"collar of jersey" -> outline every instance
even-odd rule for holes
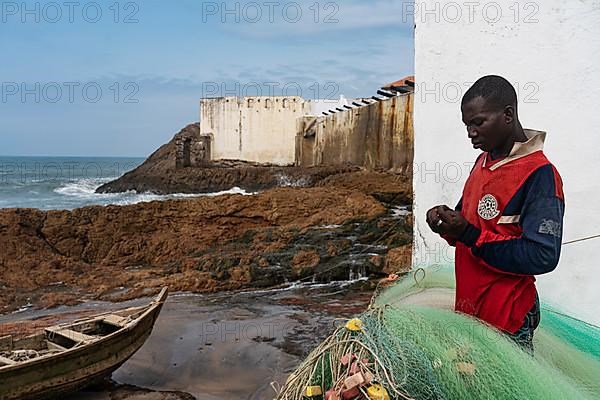
[[[516,142],[508,156],[490,166],[489,169],[493,171],[501,167],[501,166],[531,154],[537,151],[543,150],[545,140],[547,132],[529,129],[524,129],[525,136],[527,137],[527,141],[523,142]],[[482,165],[485,169],[489,153],[486,153]]]

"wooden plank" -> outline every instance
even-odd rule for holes
[[[64,351],[68,350],[66,348],[59,345],[50,341],[47,341],[47,344],[48,350],[55,350]]]
[[[36,334],[19,339],[13,339],[13,349],[29,349],[38,351],[46,348],[45,343],[45,334]]]
[[[122,317],[117,315],[111,314],[112,315],[107,315],[103,317],[103,319],[106,323],[117,326],[121,327],[127,324],[127,318]]]
[[[13,361],[13,360],[0,356],[0,363],[8,365],[13,365],[17,363],[18,362]]]
[[[73,330],[67,329],[54,330],[48,329],[51,332],[55,334],[59,335],[77,342],[81,342],[90,341],[96,339],[96,337],[94,336],[87,335]]]

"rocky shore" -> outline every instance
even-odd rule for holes
[[[99,188],[97,192],[148,191],[160,194],[187,193],[212,193],[239,187],[254,194],[209,196],[117,206],[95,206],[66,211],[42,211],[35,209],[0,209],[0,316],[0,334],[25,335],[53,323],[98,312],[94,300],[117,302],[148,296],[167,285],[173,294],[149,342],[113,376],[114,382],[72,395],[78,399],[235,399],[251,395],[257,399],[273,398],[268,382],[282,380],[332,328],[335,318],[351,317],[365,308],[373,290],[373,279],[410,268],[412,239],[412,182],[409,176],[382,171],[366,171],[354,166],[326,166],[311,168],[283,167],[224,161],[201,168],[175,168],[175,148],[173,140],[154,153],[140,167]],[[227,335],[232,325],[242,330],[276,324],[286,327],[278,332],[240,337]],[[60,306],[70,314],[41,310]],[[237,382],[230,382],[231,371],[236,371]],[[193,123],[178,134],[198,127]],[[324,290],[314,283],[327,283]],[[366,282],[357,278],[373,278]]]
[[[396,215],[390,205],[406,202],[407,183],[394,174],[361,171],[330,176],[310,188],[280,188],[268,190],[252,196],[232,195],[148,203],[126,206],[88,207],[71,211],[42,211],[30,209],[0,209],[0,261],[3,271],[0,281],[0,309],[3,314],[29,304],[41,307],[70,304],[89,298],[117,301],[146,295],[167,284],[174,291],[208,292],[264,287],[302,279],[328,280],[347,279],[352,272],[377,275],[407,267],[410,256],[411,228],[410,215]]]
[[[236,186],[257,193],[248,196],[232,195],[152,202],[126,206],[95,206],[67,211],[43,211],[32,209],[0,209],[0,265],[3,271],[0,277],[0,315],[24,307],[49,307],[74,304],[87,299],[119,301],[151,294],[163,286],[169,286],[172,292],[185,291],[200,293],[270,287],[285,283],[308,279],[320,282],[343,280],[357,276],[378,276],[407,268],[410,263],[412,187],[409,177],[388,172],[365,171],[355,166],[328,166],[304,168],[259,165],[233,161],[223,161],[201,168],[175,168],[177,136],[193,133],[199,126],[191,123],[153,154],[138,168],[99,188],[99,192],[129,191],[152,192],[161,194],[219,192]]]

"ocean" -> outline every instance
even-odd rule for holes
[[[226,192],[198,195],[186,194],[159,195],[151,193],[143,193],[129,192],[113,194],[98,194],[94,191],[102,185],[115,179],[140,165],[145,158],[101,157],[14,157],[0,156],[0,208],[34,208],[42,210],[68,210],[93,205],[127,205],[150,201],[189,197],[208,196],[230,193],[246,194],[243,190],[236,188]]]

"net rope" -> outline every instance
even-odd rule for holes
[[[596,326],[568,316],[546,304],[542,304],[542,319],[534,337],[534,356],[524,351],[504,334],[478,320],[452,311],[454,296],[454,276],[452,267],[437,267],[419,269],[390,284],[378,286],[368,309],[356,318],[336,326],[333,333],[289,376],[285,385],[276,388],[276,400],[325,399],[329,400],[348,399],[461,399],[600,399],[600,329]]]

